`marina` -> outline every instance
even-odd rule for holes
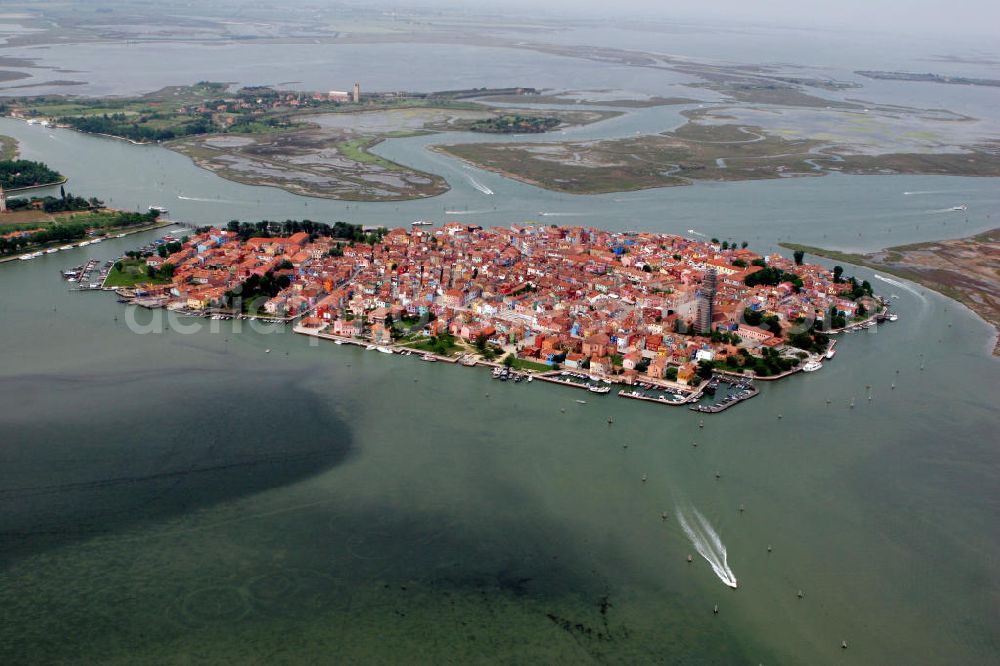
[[[718,386],[725,385],[725,396],[713,403],[708,405],[697,404],[691,405],[689,409],[696,412],[714,414],[720,413],[742,402],[756,397],[760,391],[750,380],[737,380],[724,375],[715,375],[710,381],[709,386],[714,386],[710,395],[714,397]]]

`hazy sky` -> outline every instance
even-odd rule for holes
[[[597,15],[625,18],[634,15],[663,18],[735,21],[782,26],[827,27],[843,27],[867,30],[961,34],[995,34],[1000,40],[1000,0],[762,0],[710,0],[703,2],[668,0],[557,0],[505,0],[499,3],[492,0],[462,0],[459,4],[470,8],[481,7],[490,11],[548,10],[592,16]],[[418,0],[399,0],[396,5],[427,4]]]

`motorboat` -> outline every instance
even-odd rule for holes
[[[887,318],[889,322],[894,322],[898,320],[898,315],[894,313],[890,313]]]
[[[822,364],[817,361],[809,361],[802,368],[804,372],[813,372],[818,370],[822,368]]]

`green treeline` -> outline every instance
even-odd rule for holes
[[[744,281],[746,285],[751,287],[760,285],[775,286],[784,282],[788,282],[792,284],[794,290],[797,292],[802,288],[803,284],[802,279],[798,276],[776,267],[766,267],[747,276]]]
[[[509,114],[486,119],[475,121],[470,128],[472,131],[488,133],[541,133],[554,128],[560,124],[559,118],[548,116],[523,116],[519,114]]]
[[[11,189],[56,183],[65,179],[59,172],[49,168],[46,164],[34,161],[17,159],[0,161],[0,186],[6,189]]]
[[[226,227],[228,231],[236,233],[240,239],[244,241],[252,237],[286,237],[295,233],[304,232],[308,233],[311,240],[321,237],[326,237],[340,239],[355,243],[373,244],[381,241],[389,230],[383,227],[366,231],[362,226],[339,221],[329,224],[307,220],[288,220],[281,222],[264,221],[253,223],[241,222],[237,220],[231,220]]]
[[[96,229],[125,227],[151,224],[156,221],[159,213],[103,212],[97,212],[78,216],[70,220],[52,222],[40,229],[25,232],[16,236],[0,237],[0,255],[13,254],[34,245],[56,242],[69,242],[84,238],[88,232]]]
[[[81,211],[101,208],[104,205],[102,201],[94,197],[89,199],[72,195],[62,190],[60,198],[52,196],[25,198],[13,198],[7,201],[8,210],[14,211],[40,207],[44,211],[48,213],[71,212]]]
[[[140,142],[165,141],[185,136],[210,133],[216,131],[210,116],[206,114],[185,122],[175,123],[174,114],[148,114],[141,116],[134,116],[121,113],[85,116],[71,116],[60,118],[58,122],[84,132],[117,136]],[[172,124],[168,127],[156,127],[146,123],[158,120],[169,120]]]

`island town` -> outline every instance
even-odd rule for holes
[[[586,227],[527,224],[485,228],[456,221],[438,226],[420,220],[403,229],[365,228],[340,222],[330,225],[306,221],[243,223],[234,220],[224,227],[203,227],[181,235],[167,235],[106,265],[100,282],[76,287],[115,290],[122,302],[218,319],[255,318],[292,324],[296,333],[391,354],[417,355],[424,360],[490,366],[498,379],[550,381],[602,394],[619,384],[618,396],[717,412],[757,394],[753,381],[818,370],[835,352],[832,334],[865,329],[895,317],[867,283],[804,260],[804,256],[758,255],[747,244],[647,232],[614,232]],[[712,405],[694,404],[721,386],[726,393]]]

